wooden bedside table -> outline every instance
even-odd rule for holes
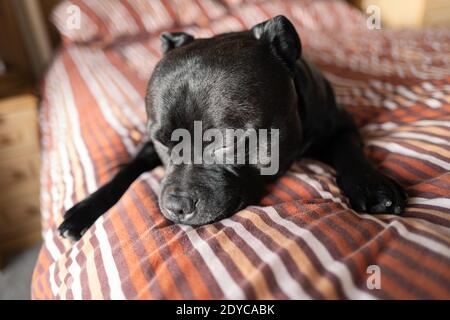
[[[41,239],[40,226],[39,183],[39,150],[37,104],[37,98],[32,95],[26,94],[0,100],[0,224],[0,268],[6,263],[6,259],[22,249],[35,243]]]

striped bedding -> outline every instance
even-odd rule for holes
[[[160,43],[157,32],[129,40],[123,39],[105,47],[79,44],[66,45],[58,53],[45,78],[40,115],[42,138],[41,210],[44,242],[33,274],[32,295],[34,299],[387,299],[450,298],[450,33],[449,29],[399,30],[367,30],[364,16],[343,2],[317,1],[249,1],[242,4],[228,5],[225,13],[205,26],[192,24],[181,27],[197,36],[209,36],[220,32],[243,29],[277,14],[285,14],[294,22],[301,37],[305,53],[323,70],[334,86],[338,101],[352,113],[361,129],[366,143],[365,151],[381,171],[401,182],[411,198],[402,217],[385,214],[371,215],[354,212],[337,186],[333,169],[310,158],[297,162],[285,176],[269,187],[269,193],[261,202],[217,223],[196,228],[172,224],[164,219],[158,208],[159,183],[164,173],[163,167],[143,174],[131,187],[116,206],[103,215],[76,244],[60,238],[56,231],[66,210],[111,178],[121,165],[129,160],[145,137],[144,95],[147,80],[160,56]],[[372,286],[378,278],[380,286]]]

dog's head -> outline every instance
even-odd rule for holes
[[[292,24],[284,16],[278,16],[243,32],[223,34],[209,39],[196,39],[185,33],[164,33],[162,37],[164,56],[155,69],[149,84],[146,100],[150,136],[166,169],[161,189],[160,206],[165,217],[175,222],[193,225],[205,224],[225,217],[252,203],[256,203],[264,193],[266,182],[276,177],[288,168],[294,159],[300,140],[301,125],[297,109],[297,96],[293,79],[296,61],[300,55],[301,47],[299,37]],[[262,174],[262,169],[276,168],[270,175]],[[256,133],[256,144],[250,142]]]

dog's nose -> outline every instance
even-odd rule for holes
[[[165,206],[168,211],[175,216],[178,216],[181,221],[187,216],[192,213],[193,213],[195,209],[195,205],[196,201],[191,197],[187,195],[182,195],[173,193],[166,196]]]

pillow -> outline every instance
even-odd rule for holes
[[[65,43],[75,42],[82,43],[100,42],[106,45],[117,39],[129,36],[134,36],[144,33],[152,33],[170,29],[183,27],[194,24],[201,26],[207,25],[212,20],[227,14],[227,7],[219,0],[163,0],[159,1],[149,0],[110,0],[106,1],[90,0],[65,0],[56,7],[52,14],[51,19],[61,34]]]

